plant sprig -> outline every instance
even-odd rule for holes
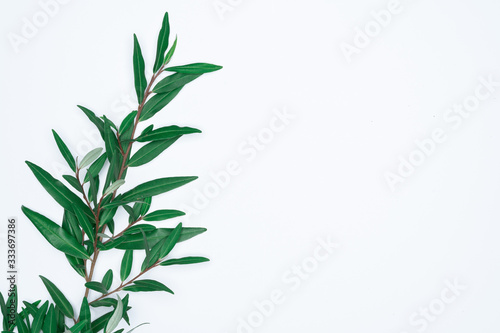
[[[46,277],[40,276],[51,297],[53,302],[24,302],[13,323],[6,320],[7,309],[5,300],[0,293],[0,308],[4,316],[3,327],[4,332],[13,332],[14,328],[23,333],[93,332],[120,333],[125,329],[115,330],[123,318],[129,324],[129,294],[118,296],[123,292],[142,292],[163,291],[174,294],[172,290],[159,281],[140,278],[159,266],[181,265],[205,262],[208,258],[200,257],[169,258],[172,249],[179,243],[205,232],[205,228],[184,227],[180,222],[173,228],[160,228],[152,224],[141,223],[167,220],[185,215],[181,211],[166,209],[149,212],[152,198],[187,184],[198,177],[168,177],[147,181],[125,192],[119,193],[130,167],[139,167],[153,160],[184,135],[200,133],[198,129],[173,125],[157,128],[150,124],[141,134],[136,134],[139,124],[150,119],[167,106],[186,85],[204,74],[220,70],[221,66],[204,63],[167,67],[173,57],[177,44],[177,37],[169,49],[170,26],[167,12],[159,34],[152,76],[148,82],[145,73],[145,64],[138,38],[134,35],[133,63],[135,88],[138,102],[137,109],[130,112],[118,126],[104,115],[100,117],[84,106],[77,106],[97,128],[104,142],[104,149],[99,147],[92,150],[79,161],[56,131],[52,133],[58,148],[73,174],[63,176],[69,187],[33,162],[27,162],[28,166],[43,187],[63,209],[62,223],[58,224],[41,214],[23,206],[22,211],[51,245],[66,256],[69,264],[83,279],[84,294],[79,313],[75,312],[71,303],[57,286]],[[114,273],[110,268],[99,282],[94,275],[100,252],[113,250],[121,252],[120,284],[113,287]],[[116,231],[115,216],[121,206],[129,216],[128,222],[120,231]],[[131,276],[134,256],[137,251],[144,251],[144,257],[140,271]],[[91,318],[90,307],[112,307],[110,311],[95,319]],[[143,145],[132,155],[134,144]],[[92,291],[99,294],[89,299]],[[70,319],[73,324],[69,327],[66,319]],[[7,305],[15,301],[9,297]]]

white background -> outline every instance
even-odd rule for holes
[[[172,30],[180,38],[172,65],[207,62],[223,65],[224,69],[191,82],[166,109],[153,118],[157,127],[172,124],[199,127],[204,134],[185,137],[148,166],[130,170],[125,190],[153,178],[181,175],[199,175],[199,180],[154,200],[154,209],[192,207],[212,181],[211,174],[223,171],[229,161],[237,160],[241,171],[190,218],[162,223],[166,227],[183,220],[185,225],[207,227],[210,231],[177,247],[173,256],[200,255],[212,258],[210,263],[190,266],[161,268],[147,277],[161,280],[177,293],[131,294],[132,326],[146,321],[152,323],[136,332],[218,333],[223,332],[340,332],[344,333],[497,332],[500,328],[500,260],[499,223],[500,175],[499,86],[456,128],[444,118],[448,109],[473,96],[482,76],[500,82],[499,3],[491,0],[460,1],[401,0],[398,13],[348,61],[341,49],[344,42],[355,46],[356,31],[375,22],[371,12],[386,9],[390,1],[357,0],[275,1],[94,1],[68,1],[17,50],[9,40],[43,9],[37,1],[3,1],[0,12],[1,42],[1,213],[3,222],[11,215],[19,216],[20,299],[32,301],[49,297],[37,275],[45,275],[62,289],[78,310],[83,291],[83,280],[69,268],[64,257],[47,243],[19,210],[23,204],[60,222],[62,211],[38,183],[24,163],[28,159],[58,176],[67,171],[49,130],[56,129],[73,151],[83,155],[92,145],[102,146],[92,125],[76,107],[78,103],[119,122],[130,109],[125,101],[134,100],[132,61],[132,33],[137,33],[148,66],[152,68],[158,32],[164,12],[169,11]],[[401,160],[418,150],[415,140],[428,140],[436,128],[447,135],[414,171],[392,190],[385,179],[388,172],[396,173]],[[286,110],[295,117],[251,158],[237,147],[251,148],[248,138],[266,132],[276,112]],[[340,246],[316,267],[313,255],[319,240],[334,239]],[[282,303],[262,315],[254,303],[267,303],[273,290],[283,291]],[[296,284],[289,282],[292,267],[305,263],[310,272]],[[96,273],[99,279],[110,264],[115,269],[121,257],[105,255]],[[467,287],[454,295],[448,291],[447,280]],[[431,305],[431,320],[417,314]],[[220,13],[214,5],[224,3],[232,9]],[[447,305],[441,300],[442,295],[455,296]],[[1,289],[5,293],[8,284],[2,278]],[[243,321],[252,326],[238,329]]]

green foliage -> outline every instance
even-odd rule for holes
[[[56,131],[52,131],[57,147],[72,173],[62,176],[69,187],[39,166],[31,162],[26,162],[36,179],[53,199],[61,206],[62,220],[58,223],[35,211],[23,206],[22,211],[52,247],[65,256],[72,270],[76,272],[74,283],[82,288],[84,293],[79,312],[75,313],[72,303],[53,282],[44,276],[39,276],[51,299],[43,303],[39,300],[31,303],[24,300],[20,308],[17,302],[17,290],[6,301],[0,292],[0,309],[3,315],[3,332],[50,333],[77,332],[86,333],[122,333],[124,328],[117,329],[123,319],[130,326],[129,311],[129,294],[118,296],[126,292],[146,292],[163,291],[173,294],[172,290],[161,282],[143,278],[149,271],[159,266],[194,264],[209,261],[203,257],[170,258],[170,253],[177,244],[205,232],[206,228],[186,227],[177,221],[175,228],[156,226],[164,221],[184,216],[183,212],[172,209],[160,209],[149,213],[153,198],[194,181],[196,176],[167,177],[130,185],[128,190],[120,193],[130,167],[136,168],[157,159],[163,152],[185,135],[202,132],[194,127],[171,125],[155,128],[152,123],[139,134],[139,127],[163,110],[180,92],[186,85],[204,74],[220,70],[221,66],[204,63],[167,67],[176,51],[177,37],[169,49],[170,28],[168,13],[166,13],[158,37],[157,47],[151,80],[147,82],[145,63],[138,37],[134,34],[132,66],[134,71],[134,82],[137,95],[137,110],[131,110],[117,126],[105,116],[100,116],[86,107],[77,106],[98,130],[102,139],[101,147],[96,147],[81,158],[75,156]],[[94,275],[101,251],[110,251],[121,261],[119,284],[115,284],[115,272],[109,268],[100,280]],[[141,271],[133,272],[133,261],[143,255]],[[89,307],[111,309],[93,318]],[[13,323],[8,321],[9,304],[14,306],[16,315]],[[121,208],[126,212],[128,221],[119,221],[117,213]]]

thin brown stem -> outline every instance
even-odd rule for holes
[[[117,179],[121,179],[127,167],[126,163],[131,151],[140,116],[147,99],[152,94],[152,87],[157,78],[160,76],[165,66],[164,64],[156,73],[154,73],[146,89],[143,100],[138,107],[137,113],[131,135],[130,141],[127,146],[126,152],[124,152],[117,133],[117,137],[123,157],[123,159],[119,174]],[[91,265],[89,275],[86,274],[86,281],[91,282],[99,253],[99,249],[97,247],[97,243],[99,239],[98,232],[99,234],[99,215],[103,198],[101,197],[95,213],[93,210],[96,222],[96,232],[94,242],[94,254],[91,260]],[[105,295],[107,296],[119,290],[139,277],[150,269],[157,266],[157,262],[155,264],[124,285],[123,283],[114,291]],[[118,236],[122,235],[132,225],[128,225],[123,231],[118,234]],[[90,290],[86,287],[85,293],[85,297],[88,297]],[[84,192],[84,197],[90,208],[90,204]],[[116,195],[116,189],[113,193],[112,198],[114,199]],[[94,302],[106,296],[104,295],[92,302]],[[106,225],[103,228],[103,232],[105,232]],[[133,223],[139,222],[137,221]]]

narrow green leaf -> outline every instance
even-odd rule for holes
[[[87,320],[80,320],[80,322],[79,322],[72,327],[70,328],[70,332],[73,333],[78,333],[82,331],[87,326],[88,322]]]
[[[55,313],[55,309],[53,304],[50,304],[43,326],[43,333],[57,333],[57,321]]]
[[[101,316],[92,322],[91,326],[92,328],[92,332],[95,333],[99,332],[104,329],[104,328],[106,324],[110,318],[112,316],[113,312],[109,312]]]
[[[158,156],[164,151],[169,148],[172,144],[181,137],[176,137],[170,139],[159,141],[154,141],[145,145],[138,150],[132,157],[129,161],[128,164],[129,167],[135,167],[143,165],[149,162]]]
[[[141,272],[143,272],[148,268],[149,268],[155,264],[160,258],[160,256],[162,249],[164,245],[168,238],[164,238],[164,239],[160,241],[152,247],[150,252],[146,256],[141,266]]]
[[[108,291],[102,283],[97,281],[91,281],[86,283],[85,282],[85,287],[86,287],[92,290],[99,292],[103,294],[106,294]]]
[[[67,210],[64,210],[63,220],[62,224],[62,228],[65,230],[76,239],[78,243],[82,243],[83,239],[82,232],[79,225],[78,221],[75,215],[71,212]],[[78,209],[80,208],[76,208],[74,209]]]
[[[194,63],[192,64],[191,64],[166,68],[165,71],[169,71],[178,73],[189,74],[202,74],[216,71],[222,69],[222,66],[215,65],[206,63]]]
[[[117,298],[117,305],[115,309],[115,310],[107,323],[105,331],[105,333],[110,333],[117,327],[123,316],[123,303],[120,297],[118,295]]]
[[[99,118],[95,115],[95,113],[88,109],[82,106],[78,105],[78,108],[80,108],[94,125],[97,127],[100,133],[102,138],[104,138],[104,122]]]
[[[102,283],[104,287],[108,290],[109,290],[112,284],[113,278],[113,271],[110,269],[109,269],[104,276],[102,280]]]
[[[74,314],[73,308],[70,303],[60,290],[48,279],[40,275],[40,277],[52,298],[54,302],[60,310],[65,316],[69,318],[73,318]]]
[[[114,155],[120,153],[118,141],[115,133],[112,129],[112,124],[106,117],[104,125],[104,139],[105,143],[106,151],[105,151],[109,161],[113,159]]]
[[[124,231],[124,234],[127,235],[135,234],[144,232],[148,232],[153,231],[158,229],[155,226],[147,224],[139,224],[131,227]]]
[[[33,320],[31,330],[32,333],[38,333],[41,331],[46,314],[49,306],[49,302],[47,300],[38,310]]]
[[[144,60],[140,46],[136,36],[134,33],[134,42],[133,63],[135,83],[135,87],[139,104],[141,104],[143,101],[146,88],[147,82],[145,74],[145,65]]]
[[[92,217],[92,213],[90,210],[77,195],[70,190],[61,182],[53,177],[47,172],[38,166],[28,161],[25,161],[35,176],[48,193],[63,207],[69,211],[73,212],[75,205],[76,205],[84,209],[85,214]]]
[[[99,227],[106,225],[111,222],[115,215],[118,208],[118,206],[113,207],[104,209],[103,208],[100,218],[100,222]]]
[[[78,222],[81,227],[87,236],[91,241],[92,242],[94,242],[95,236],[95,230],[94,225],[95,227],[95,221],[89,221],[89,220],[85,214],[79,208],[75,208],[75,214]]]
[[[186,215],[185,214],[185,213],[181,211],[175,210],[159,210],[152,212],[143,217],[144,222],[145,221],[160,221],[177,217]]]
[[[151,247],[149,244],[146,234],[142,229],[141,232],[141,233],[143,237],[143,247],[145,250],[145,262],[148,262],[150,258],[151,252]],[[145,269],[141,269],[142,272]]]
[[[128,286],[123,288],[123,290],[135,292],[140,292],[163,291],[170,292],[168,293],[174,294],[174,292],[166,286],[160,282],[154,280],[150,280],[144,279],[146,280],[136,280],[132,286]]]
[[[0,293],[0,308],[2,315],[2,323],[3,331],[7,331],[9,329],[8,320],[9,316],[8,315],[7,308],[5,302],[5,300],[1,292]]]
[[[188,134],[197,133],[202,133],[199,129],[188,127],[181,127],[174,125],[170,126],[159,128],[137,138],[136,141],[141,142],[155,141],[160,140],[164,140],[173,138]]]
[[[157,45],[157,50],[155,62],[153,68],[153,72],[157,72],[163,64],[164,60],[165,53],[168,47],[170,30],[168,13],[165,13],[163,21],[162,27],[159,33]]]
[[[83,191],[78,180],[74,177],[70,175],[63,175],[62,177],[75,189],[79,192],[83,194]]]
[[[160,265],[161,266],[180,265],[193,264],[205,262],[209,261],[209,259],[204,257],[183,257],[185,258],[171,259],[161,262]]]
[[[200,74],[191,74],[175,73],[170,75],[159,81],[153,89],[153,92],[160,94],[161,93],[166,93],[182,87],[187,84],[191,82],[201,76]]]
[[[78,258],[89,259],[89,257],[85,249],[78,241],[62,228],[52,221],[39,213],[35,212],[24,206],[22,206],[22,211],[30,220],[51,245],[63,252]]]
[[[116,307],[117,302],[115,299],[111,298],[104,298],[97,301],[95,301],[90,304],[89,305],[93,307]]]
[[[126,250],[125,252],[121,263],[120,276],[121,281],[125,281],[129,276],[130,275],[133,262],[133,251],[131,250]]]
[[[95,148],[86,154],[79,164],[79,168],[82,169],[89,165],[97,159],[101,154],[103,150],[102,148]]]
[[[103,195],[105,197],[111,194],[124,184],[125,184],[125,180],[121,179],[116,181],[107,188]]]
[[[177,35],[172,46],[167,53],[165,57],[164,64],[168,64],[170,61],[172,57],[175,52],[177,44]]]
[[[130,333],[136,329],[141,326],[151,324],[147,322],[143,323],[142,323],[131,329],[132,330],[127,331],[127,333]]]
[[[66,161],[71,169],[71,170],[76,171],[76,167],[75,160],[69,149],[60,137],[56,132],[56,131],[52,130],[54,138],[59,149],[63,157]]]
[[[24,322],[21,318],[21,316],[16,316],[15,322],[16,324],[17,330],[18,328],[18,333],[30,333],[29,329],[28,328]]]
[[[143,216],[149,211],[152,201],[152,197],[146,197],[143,202],[137,202],[138,206],[139,204],[140,215]]]
[[[66,254],[66,257],[68,261],[72,267],[80,276],[85,277],[85,271],[84,267],[83,259],[77,258],[74,257]]]
[[[82,323],[82,321],[86,322],[86,325],[84,327],[88,330],[92,327],[90,326],[91,320],[91,315],[87,297],[84,297],[82,301],[82,305],[81,305],[79,318]]]
[[[172,177],[162,178],[151,181],[141,184],[127,192],[123,193],[121,200],[127,201],[125,200],[135,201],[161,194],[172,190],[182,186],[191,182],[199,177],[193,176],[189,176],[187,177]]]
[[[180,237],[180,236],[182,229],[182,223],[179,223],[169,236],[167,238],[160,251],[160,258],[163,258],[167,256],[171,251],[177,243]]]
[[[84,181],[85,183],[89,181],[90,179],[90,174],[97,176],[101,171],[107,159],[107,158],[106,154],[102,154],[99,158],[92,163],[88,169],[88,171],[85,176]]]
[[[129,249],[132,250],[137,250],[144,249],[143,238],[140,233],[129,235],[125,235],[119,238],[125,240],[115,248],[125,250]],[[161,228],[151,232],[146,232],[146,235],[150,244],[148,245],[153,246],[160,241],[170,234],[174,230],[171,228]],[[180,237],[178,242],[182,242],[194,237],[205,232],[207,230],[204,228],[191,228],[187,227],[182,229]]]
[[[13,291],[9,291],[9,297],[8,297],[6,302],[6,306],[8,313],[3,314],[4,318],[8,318],[7,326],[7,330],[12,330],[10,329],[14,326],[13,325],[9,325],[9,322],[14,321],[18,317],[17,313],[18,305],[18,289],[17,285],[14,285]],[[14,314],[10,314],[10,309],[14,309]],[[14,317],[11,316],[13,315]]]
[[[169,104],[178,94],[182,90],[183,86],[180,86],[164,93],[159,93],[150,98],[146,103],[143,108],[139,117],[140,121],[144,121],[149,119]]]
[[[121,124],[118,132],[121,138],[129,139],[131,135],[126,135],[133,127],[134,122],[137,115],[137,111],[133,111],[127,115],[124,119]]]
[[[88,194],[89,200],[94,203],[94,210],[96,210],[98,206],[98,202],[97,204],[98,198],[99,178],[98,176],[93,176],[93,174],[90,174],[90,184]]]

